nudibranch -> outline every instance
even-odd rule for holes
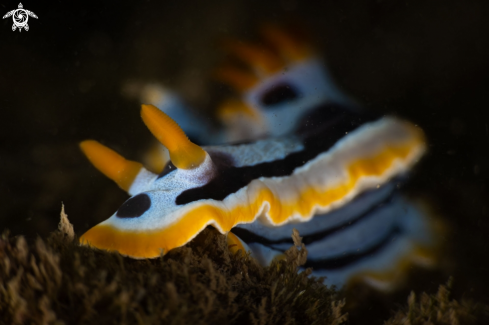
[[[138,259],[158,257],[189,242],[209,225],[227,236],[231,251],[246,250],[263,265],[268,265],[293,244],[290,236],[293,228],[298,229],[309,252],[306,267],[313,267],[313,275],[326,276],[326,283],[341,285],[357,279],[383,289],[390,289],[411,264],[432,265],[436,241],[432,221],[422,208],[402,196],[397,189],[426,150],[424,134],[419,128],[407,121],[394,117],[384,117],[362,111],[336,89],[321,62],[308,46],[274,27],[266,27],[264,34],[273,50],[263,49],[251,44],[227,43],[226,47],[251,67],[247,72],[228,66],[218,72],[219,77],[235,86],[242,98],[229,101],[220,110],[220,115],[228,128],[237,127],[224,133],[224,140],[249,140],[241,143],[199,146],[190,141],[182,129],[161,107],[142,105],[141,116],[148,129],[167,150],[169,158],[160,172],[154,174],[137,162],[127,160],[115,152],[93,140],[82,141],[81,148],[94,166],[115,182],[131,196],[111,217],[90,229],[80,239],[80,243]],[[260,124],[262,129],[242,127]]]

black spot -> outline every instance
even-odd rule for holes
[[[122,206],[117,210],[116,216],[120,218],[132,218],[139,217],[151,207],[151,200],[147,194],[142,193],[135,196],[131,198],[124,202]]]
[[[261,97],[261,102],[266,106],[270,106],[284,102],[297,99],[299,96],[299,94],[294,88],[287,84],[279,84],[265,92]]]

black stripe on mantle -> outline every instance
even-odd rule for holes
[[[364,259],[381,251],[388,245],[394,241],[403,234],[403,230],[397,225],[394,225],[388,233],[376,243],[366,249],[359,252],[354,252],[346,254],[339,256],[323,259],[307,260],[306,264],[302,267],[307,268],[312,268],[315,270],[330,270],[339,269]]]
[[[377,116],[356,112],[337,104],[324,104],[306,114],[298,125],[296,133],[302,140],[304,149],[298,152],[291,153],[282,159],[250,166],[234,167],[228,163],[231,157],[225,158],[223,153],[208,152],[213,161],[217,166],[217,176],[204,186],[190,189],[182,192],[176,199],[176,205],[182,205],[203,199],[222,200],[231,194],[246,186],[255,179],[262,177],[280,177],[290,175],[297,168],[303,165],[329,149],[339,140],[363,124],[377,119]],[[227,162],[221,164],[223,159]]]
[[[335,226],[320,230],[310,234],[302,236],[302,243],[309,245],[315,242],[323,240],[328,237],[344,230],[348,230],[350,227],[367,218],[374,215],[377,210],[384,207],[391,202],[396,191],[387,196],[381,201],[375,204],[354,218],[341,223]],[[274,240],[258,235],[247,229],[241,228],[238,226],[232,229],[231,231],[247,244],[256,243],[269,247],[275,250],[278,250],[273,245],[286,244],[293,245],[292,237],[288,237]],[[370,194],[369,192],[361,194],[361,196]],[[356,204],[353,200],[350,204]],[[377,189],[372,191],[378,191]]]

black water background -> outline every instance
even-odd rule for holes
[[[257,23],[293,17],[306,22],[326,57],[338,84],[361,103],[374,111],[401,115],[420,125],[427,133],[430,150],[407,189],[411,193],[430,199],[453,231],[445,239],[451,256],[444,272],[421,288],[433,290],[450,275],[455,275],[455,294],[489,302],[488,286],[489,256],[488,176],[489,172],[489,100],[487,94],[489,67],[489,27],[486,23],[489,3],[481,1],[339,1],[304,2],[288,0],[278,1],[210,1],[80,2],[23,2],[24,7],[36,13],[40,19],[29,18],[30,31],[12,32],[10,19],[0,20],[0,229],[9,228],[13,234],[22,234],[31,239],[38,235],[45,236],[56,228],[62,200],[78,234],[111,215],[126,198],[125,194],[91,167],[77,149],[77,142],[89,138],[97,139],[132,159],[139,159],[152,138],[140,120],[138,100],[128,97],[124,85],[139,80],[160,81],[179,90],[194,105],[208,111],[229,94],[229,89],[211,81],[209,73],[220,58],[216,41],[222,37],[233,36],[254,39]],[[18,7],[17,1],[3,1],[0,5],[0,15]]]

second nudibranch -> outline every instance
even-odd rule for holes
[[[132,196],[108,219],[89,230],[80,238],[80,242],[97,248],[117,252],[135,258],[155,258],[187,243],[209,225],[225,234],[238,225],[259,223],[268,226],[282,226],[287,224],[309,222],[315,215],[327,213],[342,207],[359,195],[377,189],[410,170],[425,151],[424,134],[410,123],[394,118],[376,119],[338,108],[318,107],[308,129],[297,130],[292,136],[260,140],[249,144],[207,147],[202,148],[190,142],[176,123],[153,105],[142,105],[141,117],[152,133],[169,151],[171,160],[159,175],[151,173],[139,163],[127,160],[108,148],[92,140],[81,142],[81,148],[93,165]]]

